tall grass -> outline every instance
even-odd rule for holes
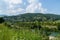
[[[41,35],[39,30],[35,30],[27,29],[15,29],[11,28],[13,29],[7,27],[2,24],[0,24],[0,40],[43,40],[42,35]]]

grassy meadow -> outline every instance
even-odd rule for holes
[[[20,28],[22,29],[12,29],[8,27],[7,28],[4,24],[0,24],[0,40],[42,40],[46,38],[43,38],[43,35],[41,35],[39,30],[36,30],[26,29],[22,28],[24,29]]]

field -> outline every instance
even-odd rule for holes
[[[0,24],[0,40],[42,40],[47,39],[45,38],[47,37],[43,38],[43,35],[41,35],[39,30],[34,30],[21,28],[22,29],[12,29],[7,27],[3,24]]]

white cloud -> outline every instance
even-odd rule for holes
[[[21,8],[19,8],[15,5],[22,4],[23,1],[21,0],[4,0],[7,6],[8,6],[6,11],[3,11],[8,14],[6,15],[15,15],[19,13],[17,12],[22,12],[24,10]],[[15,6],[16,6],[16,7],[15,8]],[[16,8],[18,9],[15,9]]]
[[[3,12],[8,13],[7,15],[15,15],[19,14],[24,13],[24,9],[20,8],[16,8],[18,9],[9,9]]]
[[[25,10],[21,8],[20,9],[19,7],[16,11],[21,12]]]
[[[26,11],[28,13],[33,13],[35,11],[36,7],[34,4],[29,4],[31,5],[27,6]]]
[[[23,9],[22,8],[18,8],[17,11],[22,11]]]
[[[39,9],[41,13],[43,13],[47,12],[47,9],[42,7],[42,4],[40,2],[38,5],[38,9]]]
[[[0,10],[0,14],[2,11],[3,10]]]
[[[24,0],[5,0],[5,2],[6,2],[8,6],[6,11],[4,12],[7,13],[10,15],[15,15],[21,13],[19,14],[24,13],[34,13],[38,12],[41,13],[39,12],[44,13],[48,10],[42,7],[42,3],[40,2],[38,1],[40,0],[26,0],[27,2],[28,3],[24,2],[22,1]],[[15,6],[19,4],[19,6],[23,6],[22,7],[19,7]],[[22,8],[24,6],[21,5],[24,5],[26,7]],[[29,3],[29,5],[26,4]]]
[[[26,11],[28,13],[35,13],[36,11],[36,10],[42,13],[45,13],[47,10],[46,9],[42,7],[42,3],[40,2],[38,1],[40,0],[30,0],[27,2],[31,3],[27,6]]]
[[[21,0],[4,0],[8,5],[8,9],[14,8],[14,5],[21,4],[24,2]]]
[[[21,4],[22,2],[22,0],[6,0],[4,1],[10,3],[15,4]]]
[[[9,4],[8,9],[11,9],[15,7],[11,4]]]
[[[36,3],[40,0],[26,0],[30,3]]]
[[[12,10],[10,9],[4,12],[9,14],[6,15],[15,15],[16,14],[16,10]]]

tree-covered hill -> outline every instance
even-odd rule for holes
[[[37,13],[24,13],[26,14],[22,14],[14,16],[4,16],[4,19],[7,21],[17,21],[24,22],[28,22],[41,21],[53,21],[60,20],[60,15],[51,14],[47,14]]]

